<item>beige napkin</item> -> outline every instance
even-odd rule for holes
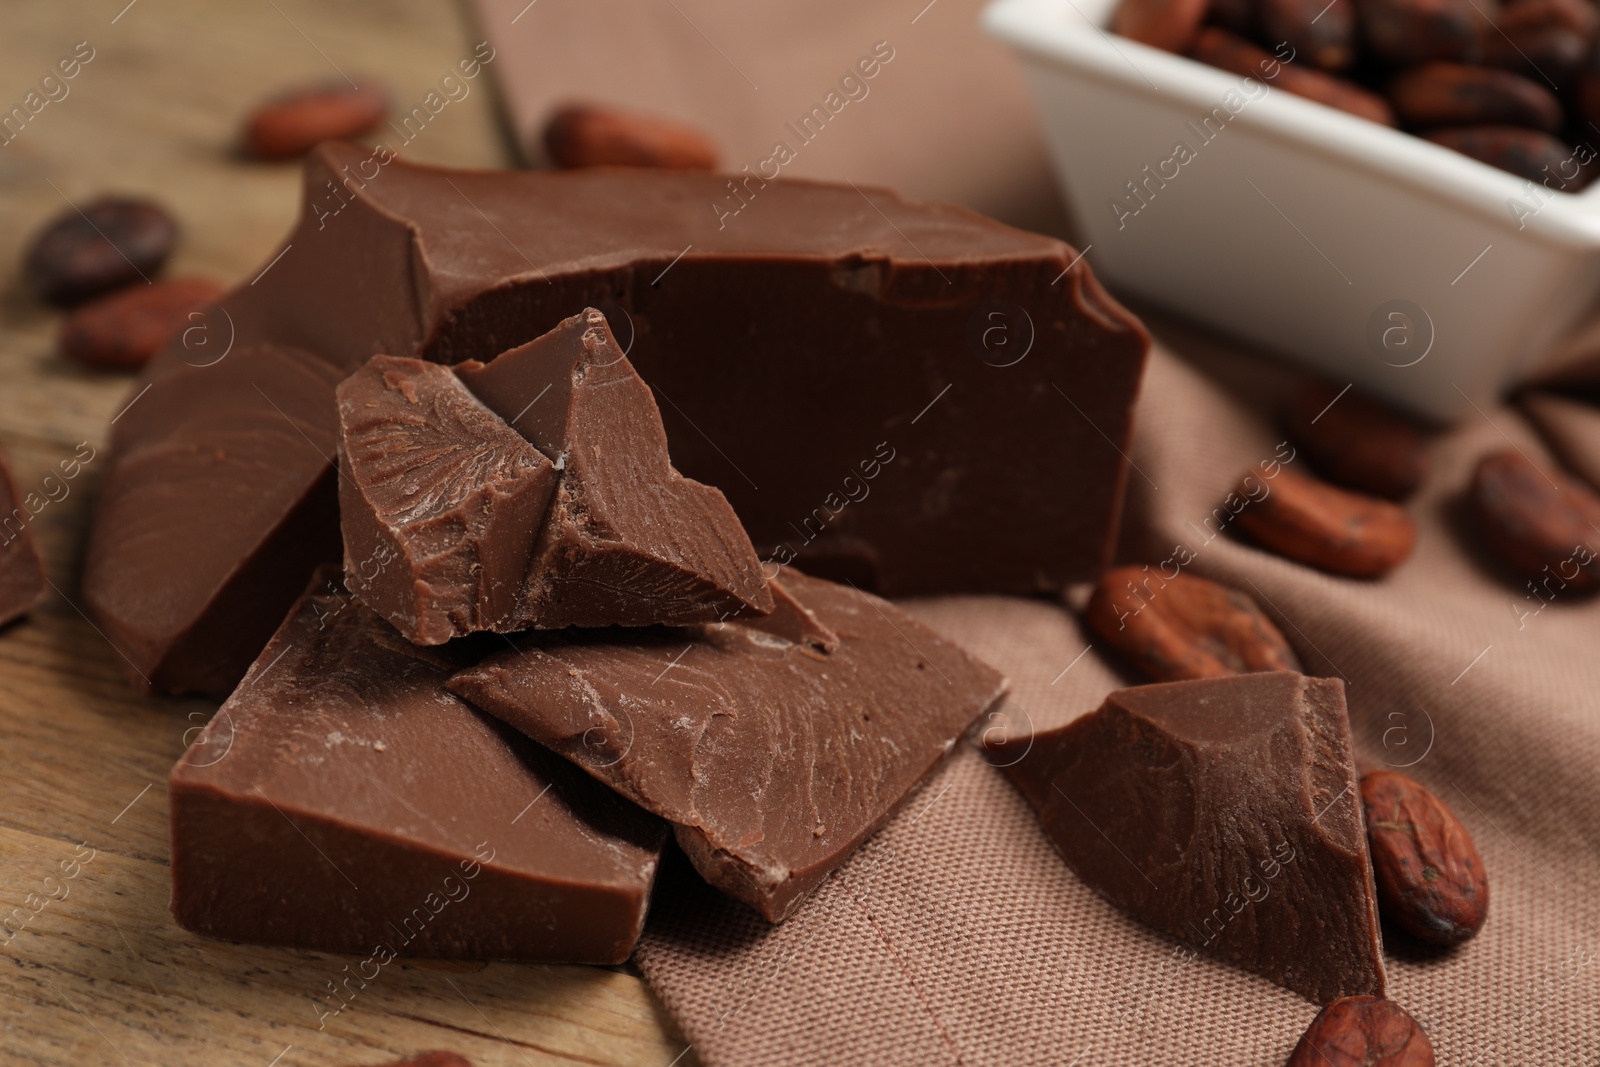
[[[1203,521],[1234,479],[1281,440],[1264,396],[1282,373],[1181,335],[1218,378],[1251,384],[1249,401],[1157,346],[1139,408],[1123,557],[1159,562],[1181,541],[1198,553],[1190,570],[1252,592],[1281,625],[1311,672],[1346,679],[1359,757],[1374,766],[1404,766],[1452,806],[1478,842],[1490,875],[1492,904],[1484,932],[1457,951],[1436,955],[1390,942],[1390,995],[1425,1023],[1443,1066],[1594,1063],[1600,1000],[1600,653],[1600,601],[1558,600],[1541,609],[1484,556],[1460,510],[1460,493],[1478,456],[1511,443],[1544,460],[1540,439],[1513,409],[1495,410],[1437,440],[1430,479],[1410,505],[1421,526],[1416,556],[1378,584],[1328,577],[1222,536],[1206,542]],[[1026,803],[975,750],[963,750],[787,923],[775,928],[679,872],[661,894],[636,960],[708,1067],[817,1064],[1122,1065],[1133,1062],[1280,1065],[1317,1008],[1264,980],[1205,957],[1183,964],[1169,941],[1125,918],[1078,881],[1052,850]],[[953,598],[912,603],[915,613],[1010,674],[1016,705],[1039,729],[1071,720],[1123,682],[1067,612],[1049,603],[999,598]],[[1572,410],[1594,436],[1600,442],[1600,411]]]

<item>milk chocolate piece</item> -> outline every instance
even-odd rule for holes
[[[376,160],[369,148],[324,144],[307,157],[303,219],[282,248],[208,316],[210,348],[189,330],[153,360],[129,399],[152,386],[118,424],[105,495],[155,503],[141,523],[159,534],[130,541],[125,507],[100,508],[89,541],[84,590],[98,617],[158,689],[208,691],[237,678],[265,640],[258,617],[277,618],[298,592],[311,562],[292,575],[257,557],[305,496],[305,470],[256,462],[257,446],[208,448],[249,511],[214,525],[196,517],[217,510],[220,478],[196,478],[151,451],[173,433],[201,448],[227,443],[214,415],[263,403],[251,380],[275,396],[273,382],[225,372],[244,350],[284,347],[311,351],[341,380],[378,352],[444,362],[484,358],[532,340],[587,306],[606,311],[628,357],[659,397],[674,464],[685,476],[721,487],[764,558],[844,561],[886,594],[1055,590],[1104,566],[1122,500],[1132,408],[1149,339],[1139,323],[1104,293],[1077,252],[1058,240],[1014,230],[955,206],[906,202],[883,190],[791,180],[730,179],[704,173],[598,169],[563,173],[461,172]],[[244,610],[221,602],[236,582],[262,579]],[[331,508],[301,537],[338,542]],[[204,379],[199,395],[162,401],[161,392]],[[202,659],[190,647],[203,631],[218,644]],[[148,404],[164,414],[156,427],[132,418]],[[288,457],[291,440],[272,430],[270,448]],[[332,381],[326,388],[327,428],[333,425]]]
[[[618,964],[628,956],[641,928],[665,833],[664,825],[446,692],[443,682],[462,661],[461,648],[431,650],[414,647],[340,586],[336,568],[323,568],[243,681],[173,770],[170,781],[174,917],[184,928],[218,937],[386,958],[396,955]]]
[[[524,628],[518,611],[536,538],[558,477],[549,459],[474,397],[449,368],[412,359],[378,356],[338,387],[341,521],[345,548],[345,582],[351,590],[415,644],[435,645],[480,630],[510,632]]]
[[[948,752],[970,722],[998,701],[1007,688],[1002,676],[887,603],[857,591],[786,570],[775,580],[776,610],[766,619],[682,628],[533,635],[450,679],[450,689],[547,745],[640,805],[674,823],[678,843],[705,880],[777,922],[791,913],[804,896],[873,832]]]
[[[682,625],[770,611],[773,603],[755,551],[721,491],[681,476],[670,464],[667,440],[654,398],[614,340],[603,313],[590,308],[539,339],[501,355],[488,364],[469,361],[456,368],[465,385],[555,463],[561,478],[536,548],[520,619],[536,627]]]
[[[1059,729],[995,746],[1007,773],[1036,810],[1055,847],[1084,881],[1124,912],[1206,953],[1225,958],[1320,1003],[1355,994],[1383,995],[1384,977],[1375,893],[1342,683],[1285,671],[1147,685],[1113,692],[1099,709]]]
[[[334,391],[343,373],[308,351],[290,346],[238,344],[215,365],[167,365],[144,392],[136,391],[113,427],[113,458],[97,503],[83,579],[84,595],[108,636],[152,690],[227,695],[265,644],[317,565],[339,559]]]
[[[43,597],[46,587],[45,572],[32,535],[31,523],[33,512],[17,489],[6,452],[0,448],[0,626],[4,626],[27,614]]]

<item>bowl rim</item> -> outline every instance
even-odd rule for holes
[[[1284,91],[1273,92],[1267,79],[1255,79],[1270,89],[1233,114],[1230,121],[1272,135],[1279,141],[1363,169],[1498,222],[1503,229],[1566,246],[1600,247],[1600,180],[1575,194],[1552,189],[1542,205],[1532,198],[1534,183],[1402,130],[1388,127]],[[985,30],[1020,51],[1151,100],[1195,106],[1197,119],[1222,106],[1228,91],[1238,91],[1246,78],[1112,33],[1103,26],[1117,0],[1084,0],[1102,21],[1094,21],[1077,0],[991,0],[980,19]],[[1518,224],[1509,207],[1513,198],[1534,210]]]

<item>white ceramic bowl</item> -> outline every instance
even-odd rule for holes
[[[1600,184],[1583,193],[1552,192],[1442,147],[1223,71],[1106,32],[1116,0],[997,0],[984,11],[985,29],[1014,47],[1023,60],[1062,184],[1079,224],[1088,263],[1116,288],[1145,297],[1442,420],[1459,419],[1545,365],[1554,343],[1589,309],[1600,289]]]

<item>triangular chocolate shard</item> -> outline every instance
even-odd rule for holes
[[[1384,973],[1373,880],[1342,683],[1283,671],[1142,686],[1111,693],[1100,708],[1062,728],[995,746],[998,761],[1036,810],[1052,842],[1081,878],[1121,910],[1206,954],[1218,955],[1322,1004],[1345,995],[1383,995]]]
[[[535,540],[557,482],[552,462],[476,398],[447,367],[407,358],[377,356],[338,387],[341,525],[344,533],[346,585],[415,644],[433,645],[480,630],[507,632],[523,629],[517,616]]]
[[[553,461],[561,477],[529,571],[522,613],[529,625],[544,629],[578,626],[691,624],[772,611],[772,599],[750,540],[720,490],[683,477],[670,464],[666,435],[653,397],[615,341],[602,313],[590,308],[541,337],[485,363],[469,362],[456,368],[467,387]]]
[[[577,764],[627,798],[674,823],[678,842],[702,878],[778,922],[878,827],[950,751],[971,722],[999,700],[1007,685],[1000,675],[887,602],[843,586],[784,571],[777,580],[777,610],[768,618],[686,628],[528,634],[511,648],[451,677],[449,689]]]

